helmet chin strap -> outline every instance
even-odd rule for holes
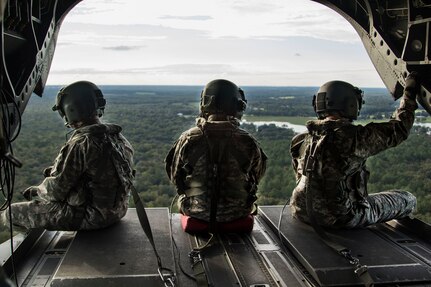
[[[64,116],[64,120],[65,120],[64,126],[68,128],[71,128],[70,124],[66,116]]]
[[[98,124],[100,123],[99,116],[95,114],[96,115],[94,115],[90,117],[85,120],[69,123],[66,117],[65,116],[66,123],[65,121],[65,126],[69,128],[76,129],[89,125]]]

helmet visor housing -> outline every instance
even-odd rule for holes
[[[313,98],[313,107],[319,119],[325,118],[328,113],[337,112],[341,116],[352,120],[356,120],[362,107],[363,101],[363,91],[346,82],[340,81],[330,81],[321,86],[317,93]]]
[[[224,114],[234,116],[240,119],[244,110],[245,110],[247,101],[246,101],[244,93],[238,86],[227,80],[219,79],[210,82],[207,84],[201,94],[200,109],[201,115],[206,118],[212,114]]]

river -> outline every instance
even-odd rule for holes
[[[287,128],[292,129],[297,133],[302,133],[307,131],[305,125],[302,125],[292,124],[288,122],[276,121],[253,121],[249,122],[245,120],[241,120],[241,123],[248,123],[253,124],[257,127],[265,125],[269,125],[273,124],[278,127],[283,128]],[[414,125],[427,127],[431,129],[431,123],[415,123]]]
[[[247,123],[255,125],[257,127],[265,125],[270,125],[272,124],[278,127],[283,128],[293,129],[296,133],[302,133],[307,131],[305,125],[302,125],[292,124],[288,122],[274,121],[254,121],[250,122],[245,120],[241,120],[241,123]]]

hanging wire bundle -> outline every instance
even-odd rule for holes
[[[0,137],[0,187],[1,191],[0,202],[0,214],[7,210],[9,217],[10,239],[11,251],[12,271],[16,276],[15,267],[13,237],[13,231],[11,211],[10,207],[13,199],[13,194],[15,183],[15,168],[22,165],[17,158],[13,156],[12,142],[16,139],[21,129],[21,114],[15,100],[15,96],[7,94],[3,89],[0,95],[1,116]],[[12,117],[17,114],[17,125],[15,131]],[[17,279],[15,275],[15,283],[17,287],[18,285]]]
[[[21,163],[13,156],[12,142],[17,138],[21,128],[21,115],[14,99],[12,104],[16,112],[10,111],[10,103],[7,102],[7,96],[2,90],[0,99],[2,127],[1,125],[2,132],[0,132],[0,185],[3,197],[1,202],[0,211],[5,211],[12,201],[15,179],[15,167],[21,167]],[[13,124],[7,118],[11,115],[18,115],[18,123],[16,132],[13,133]]]

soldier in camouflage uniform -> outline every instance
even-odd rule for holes
[[[245,131],[239,128],[239,121],[246,106],[246,101],[243,91],[230,81],[224,80],[214,80],[206,85],[205,89],[201,92],[200,116],[197,120],[197,126],[183,133],[171,149],[166,159],[166,171],[171,181],[175,184],[179,196],[179,208],[183,214],[206,221],[226,222],[245,217],[253,211],[256,198],[257,186],[266,169],[266,156],[254,138]]]
[[[406,79],[406,87],[398,109],[394,113],[391,121],[380,123],[370,123],[364,126],[360,125],[353,125],[352,121],[356,119],[362,105],[362,91],[345,82],[337,81],[329,82],[322,86],[313,100],[313,105],[319,119],[307,122],[308,133],[300,134],[293,138],[291,146],[291,152],[294,169],[296,173],[297,185],[293,192],[290,203],[293,216],[310,223],[310,215],[320,225],[337,228],[347,228],[362,227],[372,224],[405,217],[411,215],[416,206],[416,198],[409,192],[397,190],[388,191],[367,195],[367,182],[369,174],[366,168],[366,159],[391,147],[395,147],[407,138],[414,121],[414,113],[417,108],[416,97],[420,87],[414,73]],[[312,158],[308,155],[314,155],[314,164],[309,164],[307,173],[307,160]]]
[[[113,124],[102,124],[99,119],[103,112],[106,101],[97,86],[90,82],[80,81],[61,89],[57,96],[57,101],[54,107],[66,121],[66,125],[72,127],[74,131],[71,137],[61,149],[52,167],[45,169],[44,174],[45,178],[40,185],[27,188],[23,193],[24,197],[31,201],[12,204],[11,208],[13,225],[19,228],[27,229],[40,227],[51,230],[87,230],[103,228],[117,222],[126,214],[133,176],[132,163],[133,150],[129,142],[121,133],[121,127]],[[7,222],[9,218],[8,211],[3,214],[3,221]]]

